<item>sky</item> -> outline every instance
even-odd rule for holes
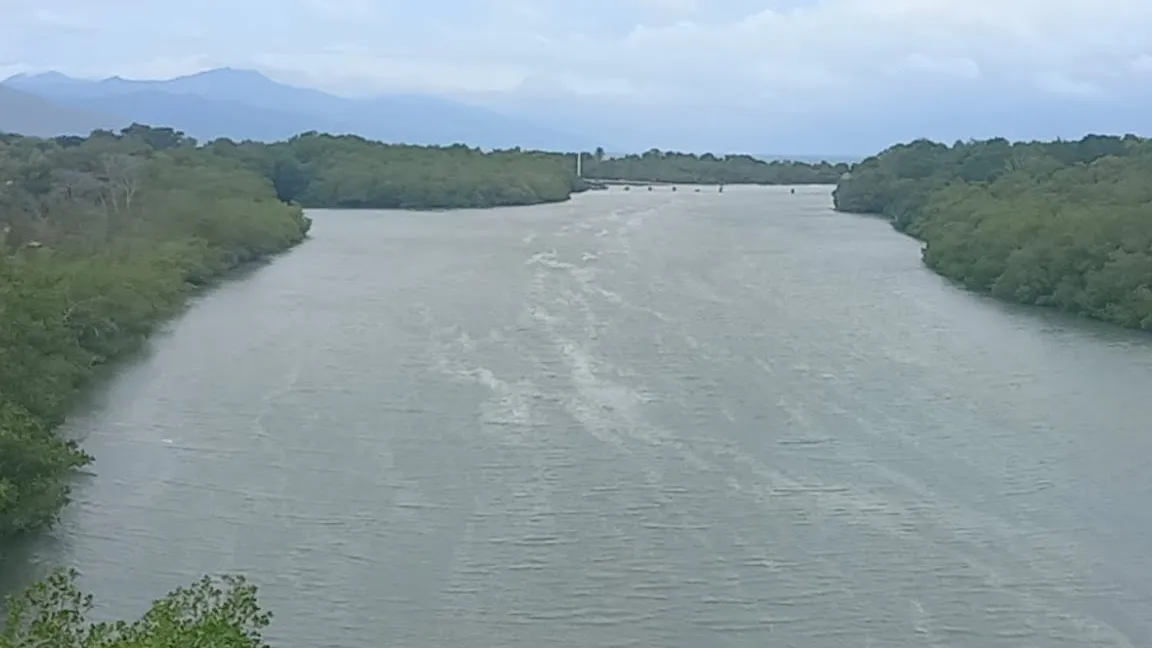
[[[997,136],[1019,139],[1083,136],[1086,132],[1152,133],[1147,101],[1152,98],[1152,0],[385,0],[0,0],[0,75],[54,69],[77,76],[163,78],[221,66],[259,69],[276,79],[346,94],[425,93],[454,97],[604,139],[606,147],[828,154],[867,153],[898,141],[924,136],[946,141]]]

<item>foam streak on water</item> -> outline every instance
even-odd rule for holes
[[[100,612],[126,614],[206,571],[242,570],[261,585],[265,602],[278,614],[270,637],[280,646],[483,646],[492,648],[638,646],[896,646],[1152,646],[1152,514],[1148,513],[1152,347],[1148,338],[962,294],[919,266],[917,247],[875,220],[832,214],[826,188],[736,189],[721,194],[608,192],[548,207],[440,214],[318,212],[314,240],[263,270],[207,296],[72,425],[98,459],[57,537],[31,548],[33,560],[71,562],[106,603]],[[9,582],[32,576],[25,556],[8,556]]]

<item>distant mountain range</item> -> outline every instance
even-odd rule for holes
[[[67,134],[87,134],[96,129],[119,127],[127,122],[122,118],[90,110],[69,107],[57,104],[45,98],[9,87],[0,84],[0,131],[45,137]]]
[[[31,75],[17,75],[0,83],[0,130],[32,135],[85,134],[97,128],[120,128],[133,122],[175,128],[202,141],[225,137],[237,140],[281,140],[306,131],[356,134],[370,139],[417,144],[465,144],[487,148],[523,147],[556,150],[591,150],[596,144],[584,138],[479,107],[442,98],[417,95],[389,95],[363,99],[354,99],[279,83],[256,71],[222,68],[167,80],[131,80],[115,77],[98,81],[78,79],[55,72]]]

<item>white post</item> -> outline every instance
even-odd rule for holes
[[[582,152],[578,151],[576,161],[576,172],[578,177],[582,177]]]

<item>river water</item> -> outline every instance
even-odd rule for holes
[[[276,617],[268,638],[281,647],[563,647],[1152,646],[1152,337],[1006,305],[958,290],[919,265],[918,245],[875,219],[833,213],[827,187],[691,191],[603,192],[551,206],[442,213],[316,211],[312,240],[276,261],[205,295],[70,423],[97,460],[54,536],[5,558],[9,587],[58,562],[77,566],[100,601],[99,614],[139,614],[150,600],[209,571],[249,574]]]

